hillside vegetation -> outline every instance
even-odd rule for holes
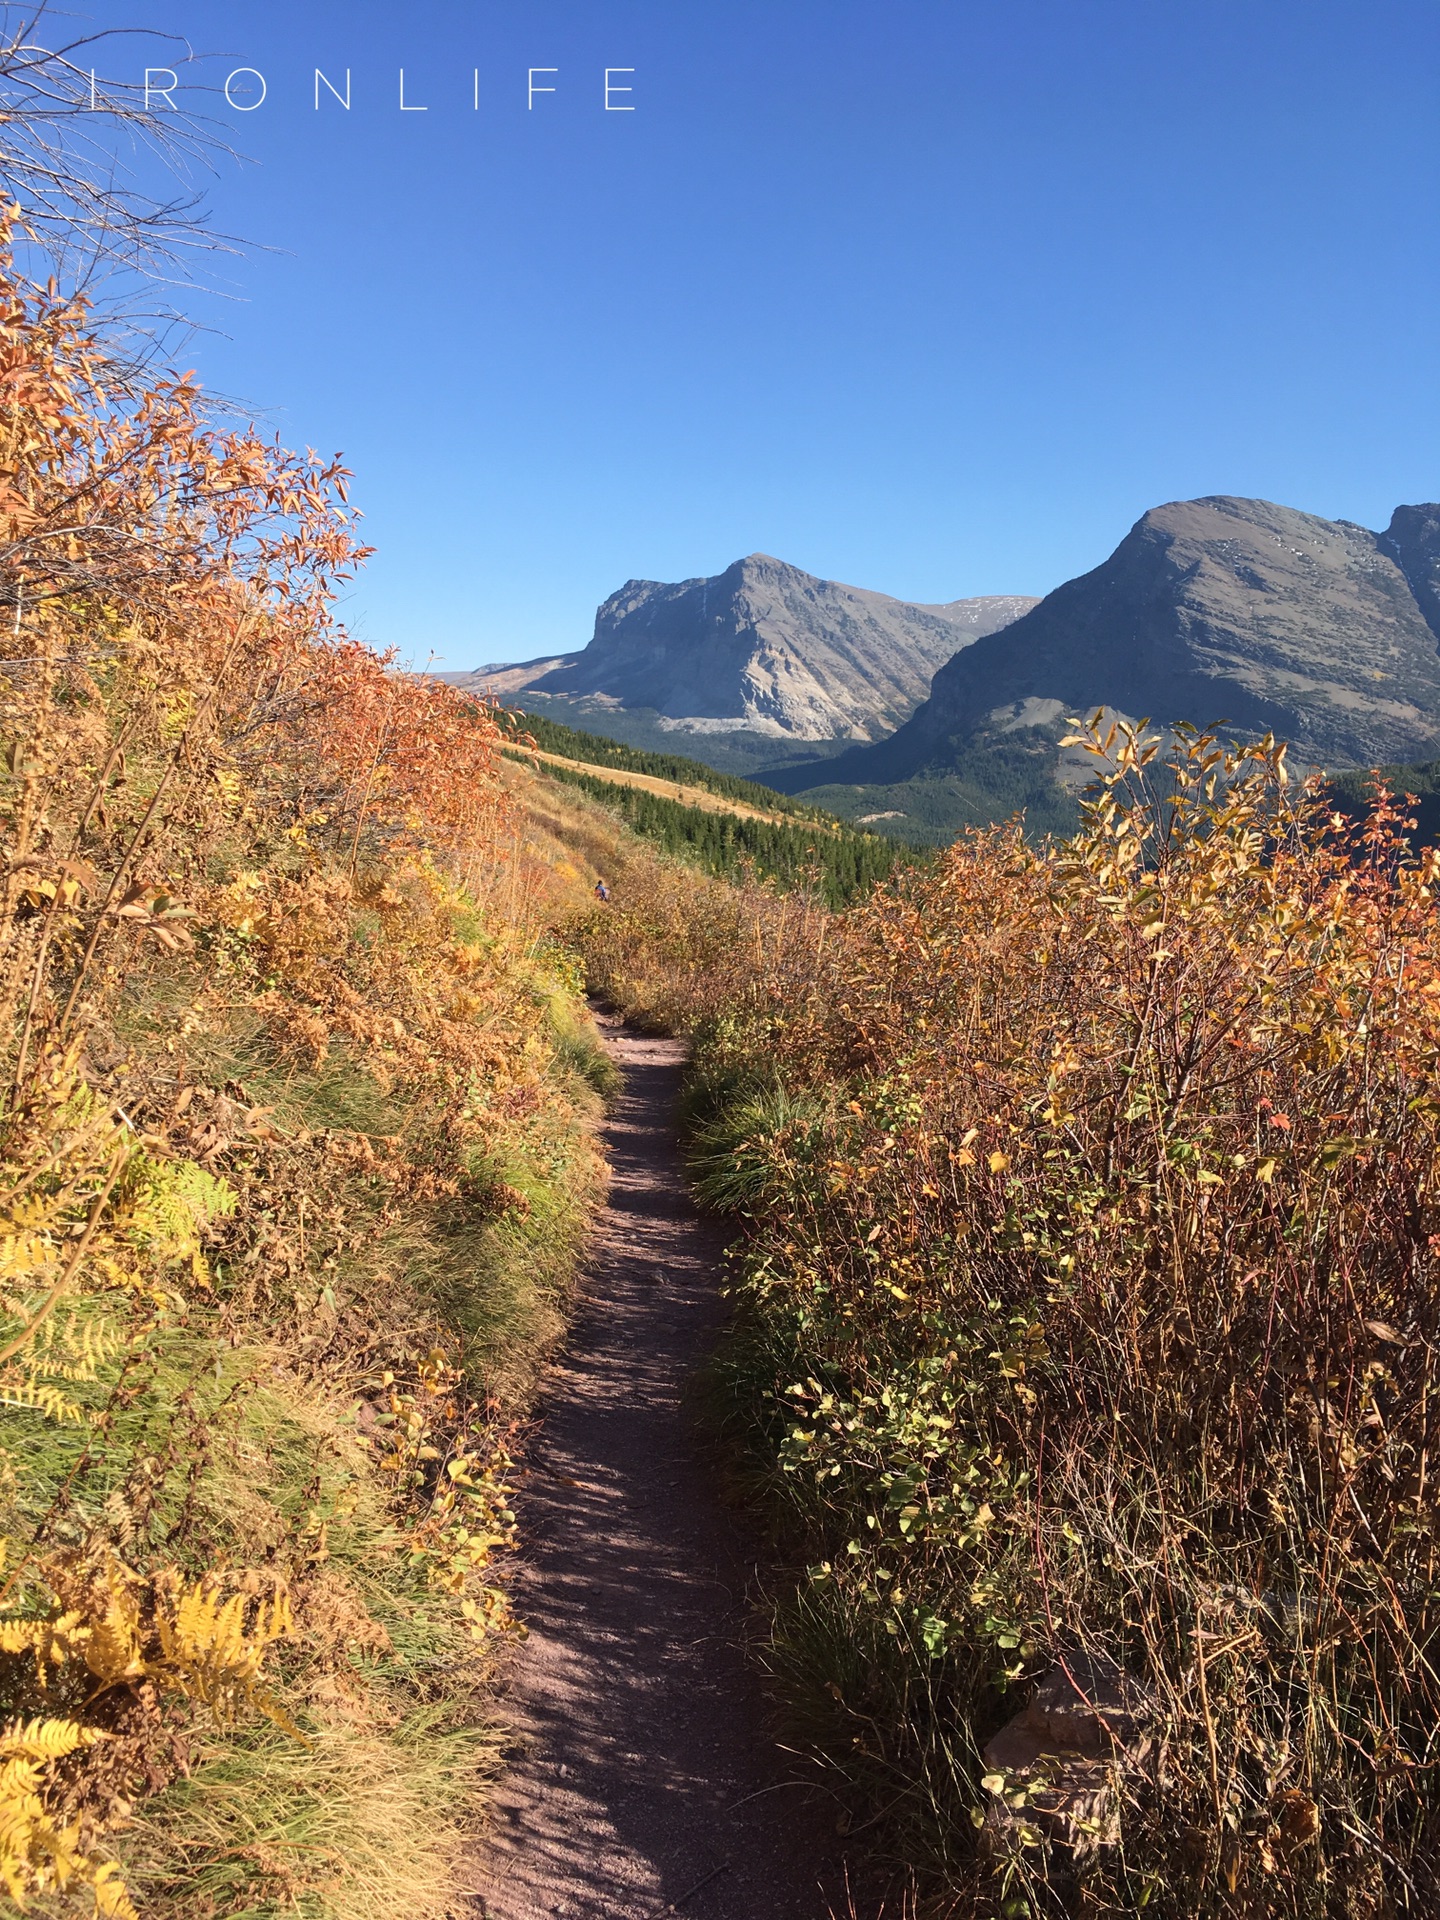
[[[916,850],[872,834],[852,831],[830,816],[744,780],[720,774],[681,757],[643,752],[527,714],[511,713],[500,719],[511,759],[527,757],[520,743],[528,738],[540,752],[538,764],[542,777],[562,782],[586,794],[627,827],[665,852],[718,877],[741,881],[759,879],[781,887],[810,889],[832,906],[840,906],[918,856]],[[695,799],[654,792],[637,781],[662,779],[691,785]],[[612,769],[636,783],[590,771],[591,767]]]
[[[1057,780],[1059,757],[1054,741],[1028,728],[1020,732],[947,743],[947,765],[889,785],[869,786],[816,785],[804,788],[804,797],[855,823],[873,821],[875,829],[915,845],[948,845],[967,828],[988,826],[1022,813],[1026,834],[1033,839],[1073,833],[1081,820],[1076,802]]]
[[[728,1420],[800,1571],[777,1586],[771,1661],[791,1700],[794,1739],[854,1793],[937,1914],[1420,1915],[1436,1910],[1437,1555],[1432,1461],[1437,1384],[1440,858],[1410,853],[1383,801],[1348,842],[1316,791],[1297,790],[1273,741],[1234,754],[1195,738],[1153,789],[1155,744],[1092,741],[1103,785],[1070,843],[1032,846],[1011,827],[970,835],[939,861],[833,917],[803,903],[719,891],[680,904],[668,879],[623,916],[593,914],[579,933],[592,974],[618,1000],[696,1034],[692,1151],[702,1194],[736,1221],[740,1320],[723,1361]]]
[[[1366,820],[1374,809],[1377,781],[1387,792],[1400,797],[1402,813],[1410,824],[1406,832],[1415,845],[1428,846],[1440,839],[1440,760],[1421,763],[1386,765],[1372,772],[1359,770],[1330,775],[1326,785],[1326,800],[1357,824]]]
[[[546,775],[584,791],[646,840],[717,877],[741,880],[750,875],[786,888],[812,889],[831,906],[840,906],[917,856],[914,850],[876,836],[814,824],[778,822],[743,814],[695,806],[589,774],[583,768],[545,764]]]
[[[3,1074],[0,1140],[0,1899],[31,1912],[423,1920],[453,1911],[455,1858],[498,1745],[482,1686],[512,1624],[497,1569],[514,1534],[506,1473],[536,1368],[555,1333],[603,1173],[594,1134],[609,1077],[569,960],[542,928],[617,850],[618,829],[551,805],[522,815],[494,715],[479,702],[399,674],[330,627],[329,597],[360,555],[339,468],[212,425],[189,379],[141,383],[108,358],[83,309],[28,286],[0,272],[0,596]]]
[[[585,730],[569,728],[539,713],[517,711],[501,715],[501,725],[518,740],[528,737],[539,750],[585,765],[609,767],[712,793],[771,814],[788,814],[808,823],[825,818],[819,809],[753,781],[718,771],[700,761],[677,754],[643,750]]]

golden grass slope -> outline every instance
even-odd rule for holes
[[[357,557],[339,470],[214,426],[192,382],[141,383],[108,360],[83,311],[0,268],[0,337],[12,395],[0,432],[0,1407],[0,1904],[44,1914],[302,1915],[314,1920],[439,1920],[455,1903],[455,1835],[474,1814],[498,1744],[486,1678],[512,1625],[502,1571],[515,1532],[506,1483],[537,1367],[558,1330],[603,1173],[595,1132],[609,1069],[589,1024],[576,961],[548,929],[584,885],[588,825],[560,807],[532,827],[501,774],[498,730],[483,704],[400,674],[329,627],[330,594]]]
[[[794,825],[793,817],[764,810],[705,789],[680,784],[642,773],[580,760],[534,748],[525,750],[526,756],[543,764],[581,768],[590,777],[617,785],[635,788],[701,811],[731,814],[783,826]]]

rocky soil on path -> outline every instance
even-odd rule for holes
[[[720,1503],[696,1437],[688,1390],[718,1337],[724,1311],[719,1292],[719,1237],[692,1207],[679,1162],[673,1118],[684,1048],[610,1025],[606,1039],[626,1078],[608,1130],[613,1186],[566,1354],[555,1368],[520,1499],[524,1558],[514,1601],[530,1632],[513,1659],[508,1702],[517,1748],[470,1876],[477,1920],[650,1920],[673,1913],[699,1920],[851,1920],[834,1802],[805,1783],[768,1728],[758,1675],[745,1650],[752,1562],[742,1530]]]

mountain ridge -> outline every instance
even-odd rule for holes
[[[802,786],[891,783],[948,767],[963,741],[1025,733],[1055,738],[1068,716],[1101,707],[1168,723],[1224,724],[1239,734],[1279,733],[1292,742],[1298,760],[1336,767],[1433,758],[1440,739],[1440,505],[1398,507],[1384,534],[1259,500],[1210,495],[1148,510],[1100,566],[1060,586],[997,636],[982,637],[936,672],[929,698],[889,738],[795,770]]]
[[[767,554],[750,554],[718,574],[671,583],[632,579],[601,603],[591,644],[578,653],[442,676],[454,684],[649,709],[679,729],[700,734],[740,730],[794,740],[876,740],[903,723],[927,695],[934,672],[964,648],[1013,621],[1037,603],[1031,596],[978,596],[945,603],[917,603],[815,576]]]

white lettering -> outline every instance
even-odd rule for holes
[[[605,111],[635,111],[634,105],[620,106],[612,105],[612,95],[633,92],[633,88],[627,86],[611,87],[611,75],[620,72],[634,74],[635,68],[607,68],[605,72],[604,93]]]
[[[144,95],[144,111],[150,112],[152,93],[166,100],[171,109],[178,111],[173,100],[173,91],[178,85],[178,76],[173,69],[146,68],[145,72]],[[152,86],[152,76],[158,77],[168,75],[169,87]]]
[[[322,82],[346,110],[351,110],[351,70],[347,68],[345,76],[345,91],[343,96],[330,80],[318,69],[314,70],[315,108],[318,112],[320,89]]]
[[[228,77],[224,85],[224,93],[227,103],[235,110],[244,112],[255,111],[264,103],[268,90],[264,76],[257,70],[249,68],[235,69]],[[249,74],[254,76],[260,83],[259,97],[250,106],[235,100],[231,93],[231,84],[236,77]]]
[[[429,111],[428,106],[415,106],[407,105],[405,98],[404,71],[402,67],[399,71],[399,105],[401,111]]]
[[[548,86],[536,86],[535,81],[535,75],[543,73],[558,74],[559,69],[552,67],[529,69],[527,109],[533,111],[534,98],[540,93],[553,94],[558,89]]]

